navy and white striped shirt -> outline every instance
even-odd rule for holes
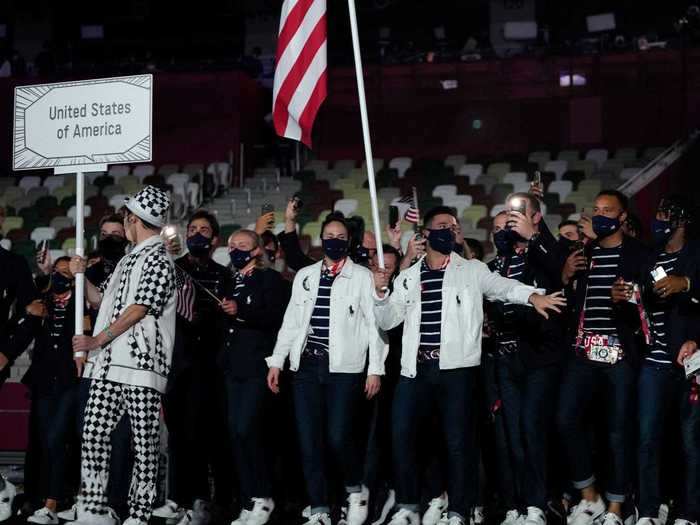
[[[313,312],[310,321],[310,332],[307,338],[304,354],[319,357],[327,355],[329,348],[328,342],[329,338],[330,302],[331,292],[332,286],[337,274],[325,269],[321,273],[318,292]]]
[[[425,257],[421,263],[421,309],[420,340],[418,352],[418,362],[433,360],[439,359],[440,351],[441,325],[442,297],[442,286],[445,272],[446,264],[442,268],[435,270],[429,269]]]
[[[651,308],[649,321],[653,340],[650,354],[644,358],[648,362],[659,365],[672,366],[672,359],[668,347],[669,339],[667,331],[668,318],[669,314],[669,302],[658,297]],[[664,252],[659,255],[656,262],[657,267],[661,266],[668,276],[672,273],[675,264],[678,258],[678,254],[668,254]]]
[[[617,336],[615,323],[612,314],[612,306],[611,289],[618,275],[621,253],[621,245],[613,248],[603,248],[597,245],[593,250],[591,268],[588,275],[588,282],[584,312],[584,320],[583,327],[585,331],[603,335]]]

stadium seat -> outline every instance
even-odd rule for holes
[[[587,178],[591,176],[597,168],[596,163],[592,161],[586,160],[578,160],[580,161],[569,162],[568,170],[575,170],[584,172]]]
[[[102,189],[101,194],[103,196],[109,200],[115,195],[126,194],[125,190],[119,185],[111,185]]]
[[[77,240],[73,237],[64,240],[62,244],[61,249],[69,254],[71,254],[75,253],[76,241]]]
[[[543,201],[549,209],[557,209],[560,203],[560,194],[553,192],[546,192],[543,197]]]
[[[329,164],[327,160],[317,159],[311,159],[305,164],[304,169],[316,172],[327,171],[329,168]]]
[[[488,240],[489,235],[488,231],[482,228],[466,228],[462,227],[462,236],[465,238],[472,238],[477,240],[481,242]]]
[[[624,162],[620,160],[610,159],[605,161],[600,168],[601,171],[606,171],[612,173],[616,178],[620,174],[625,167]]]
[[[564,160],[554,160],[546,163],[544,169],[545,171],[554,173],[557,180],[561,180],[563,174],[567,171],[568,167],[568,162]]]
[[[55,228],[49,227],[37,227],[32,231],[30,235],[30,239],[38,245],[41,241],[46,240],[53,240],[56,236],[56,232]]]
[[[457,194],[457,185],[438,185],[433,189],[432,194],[433,197],[438,197],[443,199],[454,196]]]
[[[491,194],[493,186],[499,182],[494,176],[484,174],[480,176],[476,179],[476,184],[484,187],[485,193]]]
[[[551,160],[551,153],[547,151],[533,151],[528,156],[528,161],[530,162],[537,163],[540,170],[543,170],[546,163]]]
[[[637,152],[636,148],[625,147],[627,148],[621,148],[617,149],[615,153],[614,158],[616,160],[622,161],[624,163],[633,162],[637,160]]]
[[[561,215],[557,214],[548,214],[543,216],[543,220],[552,234],[556,237],[558,234],[558,227],[562,220]]]
[[[357,164],[354,159],[342,159],[334,162],[333,169],[338,172],[344,175],[348,173],[350,170],[355,169]]]
[[[450,207],[455,208],[458,217],[462,216],[465,210],[471,206],[473,201],[472,197],[469,195],[452,195],[454,196],[444,197],[443,200],[443,205]]]
[[[26,193],[29,189],[41,186],[41,177],[37,176],[23,176],[19,181],[18,186],[23,189]]]
[[[580,211],[584,207],[590,206],[592,200],[587,194],[579,192],[571,192],[566,198],[562,204],[573,204],[576,211]]]
[[[26,197],[16,199],[9,203],[15,210],[17,213],[21,210],[26,208],[30,208],[34,206],[34,202],[30,199]]]
[[[141,164],[134,167],[132,173],[137,178],[143,183],[144,178],[155,173],[155,167],[150,164]]]
[[[117,164],[109,167],[108,172],[109,176],[113,177],[115,181],[119,181],[121,178],[129,175],[131,169],[130,165],[126,164]]]
[[[179,168],[178,164],[164,164],[159,167],[157,171],[158,174],[167,177],[170,175],[179,171]]]
[[[480,164],[472,164],[464,164],[457,173],[458,176],[465,176],[469,178],[469,183],[473,185],[476,184],[476,180],[483,174],[483,166]]]
[[[619,177],[622,181],[626,181],[634,177],[640,170],[637,168],[625,168],[620,172]]]
[[[513,185],[514,191],[514,192],[519,193],[528,193],[530,189],[530,183],[526,181],[524,182],[520,182]]]
[[[406,171],[411,167],[412,163],[412,159],[408,157],[398,157],[390,160],[388,167],[397,170],[399,178],[403,178],[406,174]]]
[[[2,226],[2,231],[5,236],[7,233],[15,229],[21,229],[24,223],[24,219],[19,216],[9,216],[4,219]]]
[[[75,191],[74,187],[63,186],[55,189],[52,194],[54,195],[60,204],[65,198],[75,195]]]
[[[585,160],[594,161],[599,169],[602,166],[604,162],[608,160],[609,154],[608,149],[592,149],[587,152],[585,156]]]
[[[4,238],[0,240],[0,246],[6,250],[11,252],[12,246],[12,241],[6,238]]]
[[[592,202],[597,194],[602,190],[602,184],[600,180],[588,179],[581,182],[578,188],[578,192],[587,196],[589,201]]]
[[[49,253],[50,260],[55,262],[58,259],[62,257],[67,256],[67,252],[63,250],[59,249],[51,249],[50,248]]]
[[[454,173],[458,173],[461,167],[465,165],[467,161],[466,155],[450,155],[445,158],[444,165],[453,168]]]
[[[487,169],[487,174],[496,177],[500,183],[506,174],[510,172],[511,168],[510,163],[506,162],[496,162],[490,164]]]
[[[2,195],[4,202],[8,203],[19,198],[23,198],[25,195],[25,191],[21,188],[17,186],[10,186],[5,189]]]
[[[377,158],[373,158],[373,166],[375,174],[381,170],[384,166],[384,159]],[[365,173],[365,177],[367,171],[366,166],[366,162],[364,159],[362,163],[360,169]]]
[[[334,210],[341,212],[347,217],[353,215],[358,208],[358,201],[355,199],[349,198],[346,198],[335,201]]]
[[[571,181],[563,180],[559,180],[551,183],[547,189],[547,193],[555,193],[559,195],[559,202],[565,202],[567,197],[573,190],[573,185]]]
[[[212,256],[212,259],[219,264],[223,266],[229,266],[231,263],[228,247],[226,246],[218,246],[215,250]]]
[[[515,185],[522,182],[527,182],[527,173],[523,172],[509,172],[503,177],[502,182],[506,184],[511,184]]]
[[[569,163],[580,160],[580,153],[576,150],[563,150],[557,155],[557,160],[563,161],[567,161]]]
[[[73,220],[73,224],[75,224],[75,221],[77,213],[77,209],[75,205],[69,208],[66,215],[71,219]],[[90,206],[85,204],[83,212],[84,217],[90,217],[92,212],[92,210]]]
[[[188,174],[191,178],[202,175],[204,172],[204,165],[200,163],[188,163],[183,166],[182,172]]]
[[[34,204],[41,197],[49,195],[49,190],[44,187],[32,187],[27,192],[27,198],[31,200]]]
[[[43,182],[43,187],[48,189],[49,193],[53,193],[55,189],[64,186],[66,178],[64,175],[53,175],[55,176],[50,176],[46,178]]]
[[[512,184],[497,184],[492,187],[491,196],[496,204],[505,202],[507,197],[514,192],[514,188]]]
[[[581,181],[582,181],[586,178],[586,174],[582,171],[576,170],[567,170],[562,177],[562,181],[571,181],[573,190],[576,190]]]

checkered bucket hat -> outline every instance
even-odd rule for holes
[[[148,185],[132,197],[126,197],[125,202],[127,209],[149,224],[159,227],[163,227],[167,221],[167,214],[170,204],[170,200],[167,194],[163,191],[153,186]]]

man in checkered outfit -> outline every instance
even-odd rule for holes
[[[81,486],[78,502],[78,522],[93,525],[112,525],[115,519],[108,511],[106,493],[111,448],[110,435],[123,414],[128,414],[132,427],[132,445],[135,455],[129,498],[129,516],[124,525],[144,525],[148,522],[156,495],[161,397],[164,391],[172,357],[176,313],[174,265],[159,234],[165,222],[169,203],[168,195],[156,188],[147,185],[141,192],[126,200],[124,222],[127,238],[134,246],[132,251],[119,262],[109,281],[98,289],[86,280],[86,295],[90,304],[99,309],[93,336],[74,336],[73,345],[76,359],[85,362],[85,376],[92,379],[83,430]],[[85,260],[75,256],[71,265],[75,271],[85,271]]]

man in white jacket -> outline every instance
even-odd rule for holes
[[[144,525],[148,523],[155,498],[158,467],[159,423],[161,400],[171,363],[175,325],[175,302],[174,265],[159,234],[166,220],[170,200],[163,191],[151,186],[147,186],[132,198],[127,199],[124,223],[127,238],[134,246],[131,252],[121,259],[104,288],[97,288],[86,280],[86,296],[92,306],[99,309],[93,336],[75,336],[73,342],[76,359],[80,361],[87,354],[85,377],[92,379],[85,415],[81,456],[81,486],[78,502],[78,522],[93,525],[107,525],[115,522],[108,512],[106,495],[112,432],[123,415],[128,414],[131,424],[135,459],[129,496],[129,517],[123,525]],[[71,262],[71,271],[85,272],[85,259],[75,256]]]
[[[303,470],[311,505],[310,525],[330,525],[324,443],[330,448],[331,455],[338,465],[348,496],[347,525],[362,525],[368,516],[368,489],[362,485],[363,457],[352,431],[363,402],[363,394],[368,400],[378,393],[388,347],[375,323],[373,301],[373,279],[370,271],[354,262],[347,256],[349,232],[343,217],[331,214],[324,221],[321,234],[325,256],[323,260],[299,270],[294,279],[291,297],[273,353],[267,360],[269,366],[268,386],[275,393],[279,393],[279,374],[288,357],[293,376],[292,387]]]
[[[380,329],[389,330],[403,322],[401,377],[395,394],[392,418],[392,444],[397,508],[390,525],[417,525],[419,521],[420,486],[416,455],[418,436],[427,427],[431,415],[437,413],[440,419],[443,440],[432,432],[427,447],[444,440],[447,448],[447,493],[434,498],[423,519],[423,525],[434,524],[449,509],[445,523],[451,525],[464,525],[477,493],[476,471],[467,477],[467,470],[475,470],[476,461],[472,444],[476,368],[480,363],[484,299],[532,305],[541,315],[547,317],[546,309],[557,311],[565,302],[560,293],[546,296],[534,288],[490,272],[485,264],[477,260],[466,260],[453,252],[457,220],[451,208],[437,207],[426,213],[424,235],[427,239],[426,255],[399,275],[390,294],[384,292],[388,277],[385,272],[375,272],[375,316]]]

